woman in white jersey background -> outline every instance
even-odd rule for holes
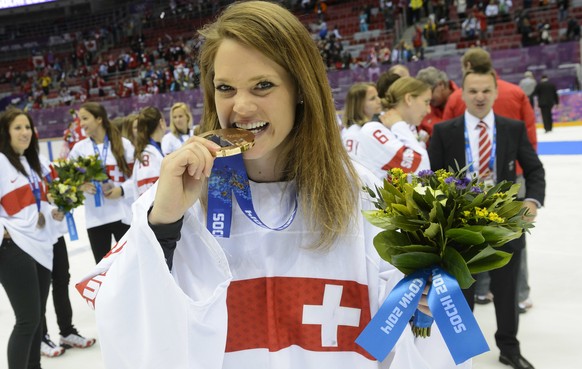
[[[3,236],[0,248],[0,282],[5,290],[15,315],[15,323],[8,344],[8,369],[41,368],[40,355],[42,320],[49,292],[53,255],[53,245],[57,240],[51,232],[53,219],[62,219],[63,215],[47,202],[47,189],[40,162],[38,139],[35,134],[33,121],[27,113],[17,109],[10,109],[0,114],[0,204],[0,231]]]
[[[362,125],[374,119],[377,119],[382,110],[381,101],[376,88],[376,85],[370,82],[357,82],[350,87],[346,95],[344,106],[344,111],[342,117],[342,123],[343,127],[342,134],[342,139],[346,147],[353,145],[353,141],[352,136],[356,135],[359,131]]]
[[[429,86],[413,77],[401,77],[394,81],[390,86],[382,99],[384,112],[380,117],[380,122],[369,122],[363,125],[361,129],[350,137],[349,146],[344,138],[344,144],[350,156],[355,160],[369,169],[379,178],[384,178],[387,171],[393,168],[400,168],[407,172],[417,173],[422,170],[431,168],[427,151],[424,144],[418,140],[414,130],[410,129],[418,126],[424,117],[430,110],[431,91]]]
[[[193,118],[188,105],[182,102],[178,102],[173,105],[170,110],[170,131],[163,138],[161,144],[163,154],[166,155],[177,150],[188,140],[192,133],[191,131],[193,123]]]
[[[166,123],[160,110],[154,107],[146,107],[139,112],[137,120],[137,133],[134,140],[135,148],[135,160],[133,170],[132,179],[135,184],[136,197],[140,196],[156,182],[160,173],[161,163],[164,155],[161,148],[161,141],[166,129]]]
[[[89,102],[81,105],[79,112],[80,123],[88,137],[77,143],[70,152],[69,158],[76,158],[82,156],[88,156],[97,154],[103,165],[103,169],[110,179],[103,183],[86,183],[80,187],[86,193],[85,212],[87,232],[94,258],[97,263],[111,250],[111,237],[118,241],[128,229],[131,221],[131,207],[134,197],[134,191],[133,182],[129,180],[131,176],[134,157],[134,148],[128,139],[124,138],[116,127],[110,123],[106,110],[100,103]]]
[[[115,253],[96,268],[77,288],[94,307],[106,368],[249,368],[361,369],[387,367],[425,369],[443,363],[431,354],[427,362],[416,348],[410,330],[406,328],[391,356],[380,364],[354,342],[385,296],[402,276],[396,269],[380,259],[371,242],[378,231],[362,219],[361,209],[370,206],[360,189],[362,182],[373,184],[375,177],[360,165],[352,163],[342,145],[325,68],[315,44],[301,22],[287,10],[274,3],[253,1],[231,4],[215,22],[200,31],[205,40],[200,52],[201,83],[204,87],[204,108],[201,133],[221,128],[237,128],[254,133],[254,146],[240,156],[218,157],[219,145],[198,136],[191,137],[182,147],[164,158],[158,183],[134,202],[132,227]],[[240,165],[233,188],[246,190],[232,201],[231,217],[217,211],[214,201],[221,192],[210,191],[232,166]],[[448,353],[436,334],[427,339],[435,344],[433,354]],[[91,287],[99,284],[97,296]],[[228,227],[231,236],[223,237]]]

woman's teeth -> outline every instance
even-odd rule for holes
[[[250,131],[255,134],[265,129],[268,124],[267,122],[255,122],[246,124],[233,123],[236,128],[244,129]]]

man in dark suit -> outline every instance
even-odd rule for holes
[[[487,67],[466,71],[463,80],[463,91],[462,96],[467,108],[464,115],[435,125],[428,151],[432,170],[456,168],[456,161],[460,167],[473,163],[469,170],[471,175],[479,175],[482,180],[492,184],[503,180],[516,181],[516,164],[518,160],[523,169],[526,186],[524,205],[527,209],[530,217],[535,217],[538,208],[543,204],[545,193],[545,174],[543,166],[529,140],[524,123],[494,114],[492,107],[497,95],[496,73],[491,69]],[[533,369],[532,365],[521,355],[519,343],[517,339],[518,323],[517,280],[520,265],[521,253],[525,246],[525,236],[510,242],[501,248],[505,251],[512,252],[513,256],[507,265],[490,272],[491,280],[490,288],[493,295],[497,322],[496,343],[500,351],[500,361],[517,369]],[[487,162],[488,169],[478,174],[479,140],[479,127],[486,124],[486,134],[492,144],[491,157]],[[474,285],[463,292],[470,306],[474,308]]]
[[[553,124],[552,110],[553,106],[559,104],[559,99],[555,85],[549,81],[547,75],[542,75],[540,82],[536,86],[534,90],[533,95],[538,97],[538,105],[541,111],[542,118],[544,127],[546,133],[551,132]]]

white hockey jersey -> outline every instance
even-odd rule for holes
[[[390,129],[378,122],[369,122],[361,127],[354,125],[342,132],[342,139],[350,157],[369,169],[379,178],[385,178],[387,171],[393,168],[401,168],[406,172],[417,173],[422,170],[430,169],[430,163],[427,150],[417,139],[406,122],[401,121],[394,124]]]
[[[10,163],[5,155],[0,153],[0,198],[0,233],[4,233],[5,228],[8,231],[14,243],[45,268],[52,270],[53,244],[56,240],[51,234],[51,211],[52,207],[47,201],[46,195],[47,191],[46,183],[36,174],[29,177],[35,181],[40,191],[40,209],[45,219],[45,227],[37,227],[39,213],[36,201],[29,178],[18,171]],[[26,172],[30,175],[32,171],[25,157],[21,155],[20,160]]]
[[[96,207],[95,199],[93,195],[85,194],[86,199],[84,203],[86,227],[91,228],[121,220],[123,222],[127,224],[131,224],[131,205],[134,200],[134,183],[127,179],[119,168],[109,145],[106,156],[105,169],[111,183],[115,186],[122,186],[124,191],[124,197],[114,200],[103,197],[100,207]],[[69,155],[69,158],[76,158],[82,156],[86,156],[95,155],[93,143],[89,137],[75,144]],[[134,147],[127,138],[122,138],[125,159],[130,166],[134,163]],[[98,144],[97,147],[101,160],[103,160],[102,156],[103,144]]]
[[[162,139],[161,144],[162,151],[165,156],[175,151],[181,147],[190,137],[188,134],[182,134],[177,136],[171,132],[167,132]]]
[[[169,273],[160,245],[147,223],[147,214],[155,195],[155,186],[133,203],[134,217],[132,227],[118,244],[77,287],[89,304],[95,308],[102,353],[106,368],[245,369],[287,368],[318,369],[322,368],[349,369],[385,368],[414,369],[454,368],[452,359],[445,357],[443,366],[424,359],[417,349],[409,328],[405,330],[395,349],[383,363],[378,363],[354,342],[387,294],[402,277],[401,273],[379,258],[371,242],[378,230],[359,217],[349,233],[339,239],[328,252],[316,251],[308,248],[320,234],[311,231],[300,209],[290,227],[280,232],[263,229],[248,219],[234,202],[231,238],[214,238],[206,228],[205,213],[198,203],[186,213],[173,261],[173,271]],[[288,183],[251,183],[255,208],[260,218],[273,226],[282,224],[293,209],[295,197]],[[429,340],[435,353],[448,352],[436,333]],[[358,171],[367,173],[368,183],[378,181],[361,166]],[[370,204],[362,200],[364,208]]]
[[[135,161],[133,169],[132,180],[134,183],[136,198],[140,196],[148,190],[158,180],[160,173],[161,165],[163,158],[162,154],[153,144],[148,144],[144,150],[141,161],[137,160]]]

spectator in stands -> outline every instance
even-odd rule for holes
[[[547,133],[551,132],[553,127],[553,121],[552,110],[555,105],[559,105],[559,98],[556,87],[553,83],[549,81],[548,77],[545,74],[541,76],[541,79],[535,88],[533,95],[538,97],[538,105],[541,111],[542,118],[545,131]]]
[[[493,24],[497,22],[497,20],[499,13],[499,8],[498,4],[496,0],[491,0],[487,6],[485,10],[485,14],[489,21],[489,23]]]
[[[477,39],[479,35],[479,25],[478,21],[475,17],[474,12],[469,12],[468,17],[462,22],[461,29],[461,35],[463,39],[470,40]]]
[[[459,20],[464,21],[467,16],[467,1],[465,0],[455,0],[456,5],[457,9],[457,15],[459,19]]]
[[[424,60],[424,47],[423,30],[419,23],[415,27],[415,31],[413,36],[412,39],[412,44],[414,48],[414,55],[417,59],[418,60]]]
[[[540,24],[539,36],[539,40],[540,44],[545,45],[550,44],[553,40],[553,39],[550,32],[551,31],[549,22],[544,22]]]
[[[570,16],[569,21],[568,19],[567,27],[566,38],[568,41],[579,40],[581,32],[580,31],[581,27],[578,21],[574,16]]]
[[[367,32],[369,27],[367,14],[366,14],[364,10],[361,10],[359,16],[359,31],[362,32]]]
[[[558,9],[558,22],[562,22],[567,19],[568,16],[569,0],[557,0],[556,2]]]
[[[505,22],[510,20],[511,18],[511,9],[513,5],[512,0],[499,0],[499,12],[503,21]]]
[[[531,46],[535,44],[535,31],[531,24],[529,17],[524,17],[521,21],[520,29],[521,37],[521,43],[523,47],[526,47]]]
[[[439,20],[437,28],[437,32],[438,44],[445,44],[449,43],[449,26],[445,18],[443,18]]]
[[[534,107],[534,96],[533,94],[537,84],[537,82],[534,77],[533,73],[530,71],[526,71],[524,74],[524,78],[519,82],[519,86],[524,92],[528,97],[530,102],[531,106]]]
[[[367,122],[371,121],[376,115],[376,117],[381,113],[382,107],[380,98],[376,89],[376,84],[369,82],[360,82],[358,83],[354,83],[348,90],[344,104],[344,111],[342,117],[342,121],[343,127],[347,129],[353,125],[361,126]]]
[[[448,99],[451,94],[459,88],[454,81],[450,80],[445,72],[437,69],[437,68],[431,66],[420,70],[417,74],[416,78],[430,86],[432,91],[431,104],[431,112],[425,116],[422,121],[419,128],[426,132],[429,136],[432,134],[433,126],[443,120],[443,114]]]
[[[425,39],[426,39],[428,46],[433,46],[437,44],[438,37],[437,30],[437,25],[435,22],[435,15],[431,14],[428,19],[423,28],[423,34]]]

